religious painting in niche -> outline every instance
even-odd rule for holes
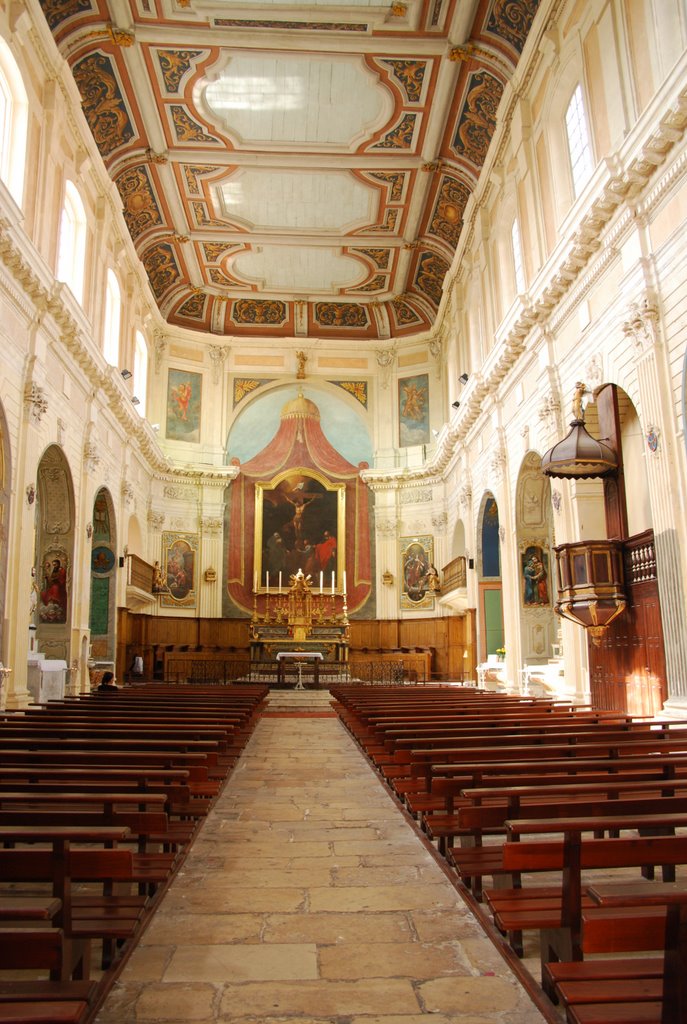
[[[399,414],[399,443],[401,447],[407,447],[429,443],[430,436],[429,419],[429,379],[428,374],[421,374],[411,377],[403,378],[398,381]]]
[[[525,607],[542,606],[548,606],[550,602],[548,578],[549,555],[543,551],[542,546],[534,545],[529,545],[521,556],[523,587],[523,602]]]
[[[106,494],[105,490],[101,489],[96,496],[94,504],[93,515],[93,535],[94,543],[98,540],[110,540],[110,527],[109,514]]]
[[[160,602],[163,607],[179,607],[194,608],[196,604],[195,577],[195,566],[198,543],[197,534],[162,533],[162,558],[163,574],[167,589],[160,594]]]
[[[486,579],[499,579],[501,574],[500,561],[499,516],[497,503],[493,497],[489,497],[485,502],[483,514],[481,535],[482,545],[482,577]]]
[[[115,560],[115,556],[113,552],[110,548],[103,546],[97,546],[92,549],[91,560],[91,571],[99,575],[108,573],[114,568]]]
[[[419,537],[401,538],[401,578],[402,582],[401,601],[401,609],[434,609],[435,591],[432,584],[434,578],[433,567],[433,536],[424,535]]]
[[[44,623],[64,624],[67,620],[68,586],[68,565],[66,553],[63,549],[49,549],[44,553],[42,565],[42,581],[40,589],[40,600],[38,612],[40,621]]]
[[[200,423],[202,374],[174,369],[170,369],[168,375],[166,436],[168,440],[177,440],[198,443],[200,439]]]
[[[345,517],[345,485],[331,483],[311,470],[296,469],[268,483],[256,485],[256,515],[255,584],[272,589],[287,586],[291,575],[301,569],[306,576],[310,574],[314,588],[341,589],[345,562]]]

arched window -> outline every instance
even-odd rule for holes
[[[103,333],[103,353],[107,362],[111,365],[118,366],[119,362],[121,311],[121,293],[118,281],[114,272],[110,268],[107,273],[107,279],[105,301],[105,311]]]
[[[28,98],[19,69],[5,40],[0,39],[0,177],[18,205],[22,205],[26,157],[26,149]]]
[[[519,294],[525,293],[526,287],[521,240],[518,221],[516,217],[513,221],[511,231],[511,242],[516,292]]]
[[[581,86],[578,84],[573,93],[565,115],[566,131],[575,198],[579,195],[592,173],[593,169],[593,162],[587,120]]]
[[[57,279],[67,284],[78,302],[82,304],[85,267],[86,233],[87,226],[85,209],[79,193],[74,183],[68,180],[65,186],[65,192],[59,232],[59,244],[57,268]]]
[[[138,410],[141,415],[145,417],[146,413],[147,380],[148,370],[148,351],[146,342],[144,336],[140,331],[136,331],[135,338],[133,385],[134,394],[139,400]]]

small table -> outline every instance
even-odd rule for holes
[[[295,689],[300,690],[304,689],[302,678],[302,670],[304,661],[312,661],[314,670],[314,681],[316,686],[319,681],[319,662],[323,660],[323,654],[318,651],[312,651],[308,652],[300,651],[281,651],[276,654],[276,659],[278,663],[278,683],[283,683],[285,680],[284,668],[287,661],[291,661],[296,664],[298,672],[298,677]]]

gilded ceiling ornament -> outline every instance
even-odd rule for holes
[[[165,242],[158,242],[146,250],[141,256],[142,262],[148,276],[152,290],[158,301],[175,284],[182,278],[181,272],[172,246]]]
[[[405,112],[399,122],[378,142],[370,148],[374,149],[410,149],[412,145],[416,124],[417,114]]]
[[[427,65],[427,61],[419,60],[397,59],[385,59],[380,62],[391,68],[394,76],[403,86],[408,102],[415,103],[420,102],[423,82]]]
[[[463,215],[471,192],[465,184],[452,177],[445,176],[442,180],[429,227],[428,232],[437,236],[446,242],[453,248],[457,246],[459,237],[463,226]]]
[[[368,314],[364,305],[348,303],[322,302],[314,304],[314,313],[315,319],[321,326],[330,327],[337,327],[360,328],[368,326],[369,322]]]
[[[85,57],[74,65],[72,71],[82,98],[82,107],[97,146],[103,158],[107,157],[116,149],[128,143],[135,137],[136,133],[117,79],[114,61],[105,54],[99,52]]]
[[[384,183],[388,186],[387,202],[398,202],[402,199],[406,176],[405,172],[396,171],[394,172],[389,171],[385,172],[371,172],[369,177]]]
[[[403,3],[392,3],[390,10],[392,16],[397,17],[404,17],[407,12],[407,6]]]
[[[110,38],[115,45],[124,48],[128,48],[134,45],[135,41],[135,37],[133,32],[117,28],[111,25],[107,25],[107,31]]]
[[[495,35],[511,44],[520,55],[523,48],[539,5],[539,0],[495,0],[486,28],[487,32]]]
[[[186,108],[180,105],[172,104],[170,108],[170,112],[172,116],[172,120],[177,142],[181,143],[192,142],[205,142],[218,143],[219,139],[215,136],[209,134],[204,130],[203,126],[193,119]]]
[[[363,407],[367,408],[368,402],[368,387],[366,381],[333,380],[328,382],[338,387],[342,388],[359,402]]]
[[[306,378],[305,366],[308,358],[306,353],[303,351],[296,352],[296,357],[298,365],[297,368],[296,379],[302,380]]]
[[[135,167],[128,168],[120,175],[115,180],[123,206],[123,214],[130,233],[134,241],[147,229],[162,224],[163,220],[156,200],[154,191],[147,167],[143,164]]]
[[[496,114],[503,91],[503,85],[492,75],[485,71],[471,74],[462,111],[452,145],[457,154],[465,157],[478,167],[482,167],[496,124]]]
[[[168,93],[178,93],[181,80],[192,68],[195,60],[203,54],[203,50],[180,49],[182,50],[158,50],[157,55],[165,86]]]
[[[449,265],[447,261],[437,254],[426,250],[419,258],[415,278],[415,286],[426,295],[434,305],[438,307],[441,301],[444,278],[449,269]]]
[[[232,320],[238,324],[259,324],[280,325],[287,319],[287,308],[285,302],[274,300],[241,299],[234,302],[231,313]]]

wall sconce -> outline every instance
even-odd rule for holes
[[[217,571],[212,567],[208,567],[204,572],[204,580],[209,583],[216,582],[217,578]]]
[[[393,585],[394,579],[393,574],[387,569],[382,575],[382,580],[383,584],[388,586]]]
[[[121,375],[124,380],[129,380],[132,376],[132,374],[130,370],[125,368],[121,370]]]
[[[458,379],[460,383],[464,385],[468,383],[469,375],[465,372],[460,375]]]
[[[460,401],[457,400],[452,402],[452,408],[457,409],[458,409],[460,405]]]
[[[138,405],[140,404],[140,400],[134,395],[133,397],[132,395],[131,401],[133,405]]]
[[[160,428],[160,424],[159,423],[155,423],[150,425],[153,432],[158,432]]]

